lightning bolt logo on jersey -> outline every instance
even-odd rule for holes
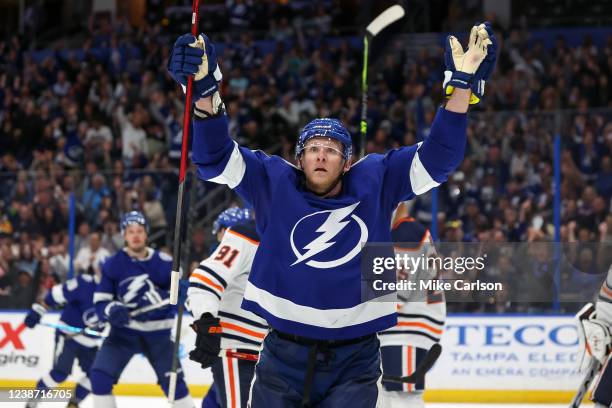
[[[291,266],[304,262],[310,267],[323,269],[336,267],[345,264],[359,254],[362,243],[367,242],[368,236],[368,230],[363,220],[353,213],[359,202],[349,206],[332,210],[326,210],[313,213],[302,218],[296,223],[291,232],[291,247],[297,258]],[[313,227],[319,225],[315,230],[316,237],[309,240],[304,238],[313,236]],[[332,259],[339,254],[344,254],[342,257]],[[298,244],[304,240],[308,243],[304,245]],[[304,251],[300,252],[301,247]],[[335,246],[339,248],[331,248]]]
[[[167,291],[162,291],[155,286],[147,274],[141,274],[124,279],[119,283],[118,290],[118,297],[121,302],[129,308],[133,309],[137,309],[161,303],[164,298],[168,297]],[[167,314],[168,306],[150,312],[144,313],[135,318],[137,320],[145,320],[152,317],[159,316],[163,316]]]
[[[91,329],[101,331],[104,329],[105,324],[99,318],[96,312],[95,307],[92,306],[83,312],[82,317],[83,323],[84,321],[85,326]],[[93,298],[93,292],[92,295]]]

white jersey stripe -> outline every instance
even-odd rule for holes
[[[169,329],[173,328],[174,322],[174,318],[169,319],[158,320],[146,321],[141,321],[131,320],[126,327],[132,329],[140,331],[155,331]]]
[[[383,299],[362,303],[350,308],[338,309],[319,309],[294,303],[289,300],[276,296],[258,287],[247,281],[244,298],[254,302],[264,309],[278,318],[288,320],[294,322],[325,328],[339,328],[348,327],[371,321],[395,313],[395,303],[386,301]]]
[[[238,144],[234,141],[234,148],[226,165],[222,173],[208,181],[215,183],[228,185],[229,188],[233,189],[240,184],[244,176],[246,168],[246,164],[239,149]]]
[[[99,292],[95,292],[93,296],[93,302],[96,303],[104,301],[112,301],[114,297],[115,296],[111,293]]]
[[[63,285],[59,284],[61,285],[54,285],[52,288],[51,295],[54,301],[60,305],[66,303],[66,299],[63,292]]]
[[[421,162],[418,151],[417,151],[414,156],[413,160],[411,164],[409,175],[412,189],[416,195],[419,195],[425,193],[431,189],[440,185],[439,183],[432,179],[432,178]]]

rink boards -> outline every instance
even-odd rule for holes
[[[442,340],[444,351],[439,360],[427,377],[426,401],[442,402],[565,402],[570,400],[582,377],[577,369],[578,347],[577,330],[572,316],[521,315],[484,315],[462,314],[449,316]],[[54,352],[54,330],[43,326],[28,330],[22,323],[25,313],[20,311],[0,312],[0,386],[29,386],[52,366]],[[115,393],[129,395],[161,395],[153,372],[143,355],[137,355],[129,364],[115,389]],[[189,325],[192,318],[188,315],[181,338],[181,359],[187,380],[194,396],[202,396],[212,381],[210,370],[202,370],[200,366],[188,360],[186,356],[195,339]],[[59,314],[49,313],[44,317],[44,321],[57,322]],[[77,367],[70,381],[81,376]]]

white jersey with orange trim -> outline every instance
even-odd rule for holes
[[[603,284],[601,289],[598,295],[596,304],[597,318],[598,319],[606,323],[608,327],[612,327],[612,264],[608,271],[606,280]]]
[[[188,290],[188,307],[196,318],[207,312],[220,319],[223,329],[221,345],[221,349],[241,349],[258,350],[268,330],[268,326],[264,320],[256,315],[241,308],[241,304],[248,277],[255,254],[259,244],[259,238],[256,232],[254,223],[233,226],[226,231],[219,245],[211,256],[201,262],[191,275],[189,279],[190,286]]]
[[[397,312],[398,322],[396,326],[379,333],[381,346],[397,346],[410,345],[425,349],[429,349],[434,343],[439,342],[443,332],[446,315],[446,307],[444,293],[437,291],[419,291],[415,290],[398,292],[399,303]],[[435,250],[429,230],[412,218],[406,217],[396,222],[391,231],[392,239],[396,253],[409,253],[415,257],[425,257],[435,255]],[[434,270],[420,269],[412,273],[398,269],[398,278],[416,281],[435,278],[436,274]]]

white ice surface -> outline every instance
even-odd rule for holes
[[[426,405],[426,408],[492,408],[526,408],[530,407],[541,408],[567,408],[567,404],[459,404],[455,403],[451,404],[444,404],[432,403]],[[117,407],[120,408],[168,408],[168,403],[163,398],[157,397],[131,397],[121,396],[117,398]],[[54,408],[65,407],[65,403],[43,403],[38,406],[40,408]],[[88,398],[79,406],[83,408],[93,408],[92,399]],[[1,407],[23,407],[25,403],[3,403]],[[197,408],[201,407],[201,399],[194,399]],[[592,407],[592,404],[583,404],[582,407]]]

